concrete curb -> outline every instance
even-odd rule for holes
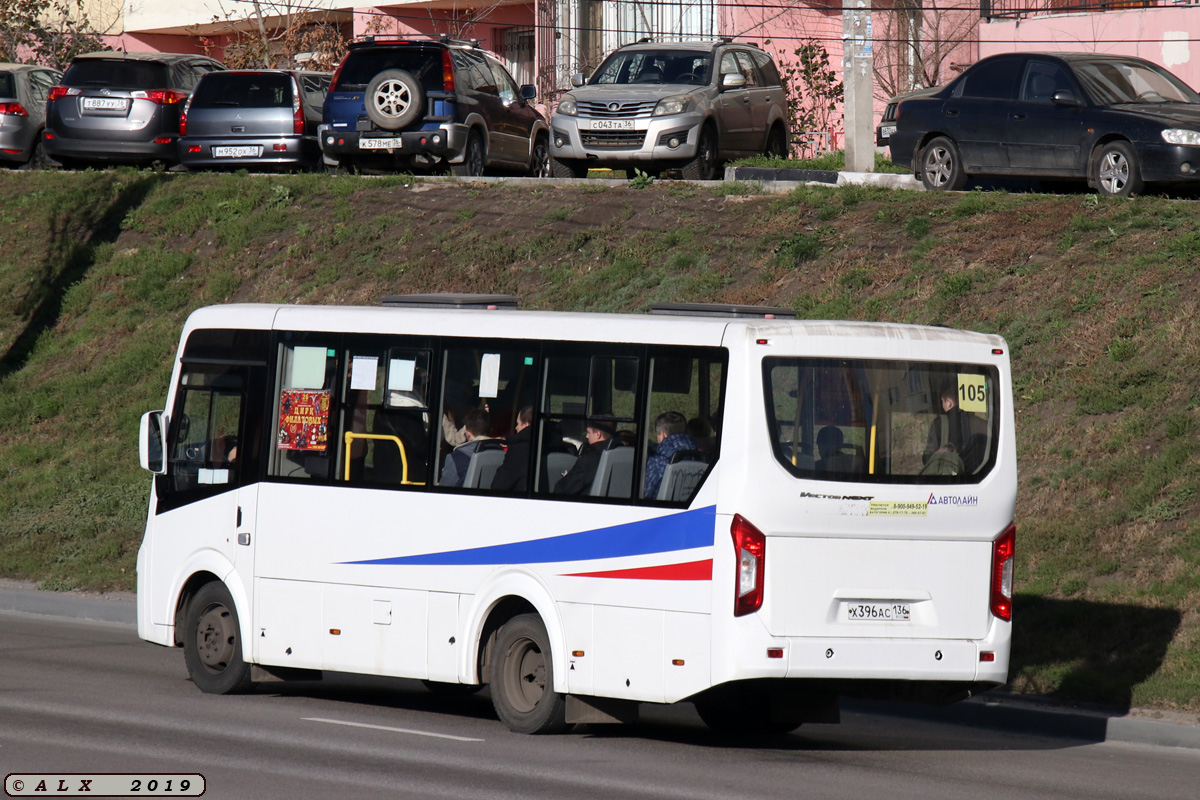
[[[1135,708],[1127,712],[1069,706],[1043,698],[1034,698],[1002,692],[992,692],[952,706],[939,707],[900,703],[844,701],[844,712],[862,711],[880,715],[922,719],[1093,742],[1117,742],[1155,746],[1200,749],[1200,715]],[[6,611],[136,626],[136,596],[131,592],[95,593],[71,592],[59,593],[38,591],[34,583],[0,580],[0,611]]]
[[[757,182],[763,184],[763,190],[769,193],[787,193],[805,185],[826,185],[830,186],[859,185],[879,186],[894,189],[925,190],[923,184],[911,174],[853,172],[838,172],[834,171],[751,167],[726,167],[724,177],[725,181]]]

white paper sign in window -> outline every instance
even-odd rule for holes
[[[416,360],[391,359],[388,375],[388,390],[393,391],[410,392],[414,390]]]
[[[299,346],[294,348],[292,355],[291,373],[288,383],[288,388],[297,389],[320,389],[324,388],[327,351],[325,347],[311,347]]]
[[[479,398],[494,398],[498,397],[499,387],[500,353],[486,353],[482,356],[480,368],[479,393]]]
[[[378,358],[373,356],[354,356],[352,360],[351,389],[356,390],[374,391],[377,386],[377,374]]]

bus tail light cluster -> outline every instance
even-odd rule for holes
[[[1015,524],[1011,523],[993,543],[990,606],[991,613],[1002,620],[1011,621],[1012,613],[1014,556],[1015,548]]]
[[[734,514],[731,530],[737,564],[734,612],[734,616],[741,616],[760,610],[764,596],[765,556],[765,535],[739,514]]]

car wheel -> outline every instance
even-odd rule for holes
[[[365,97],[367,116],[378,128],[394,131],[405,127],[420,118],[423,114],[425,106],[425,93],[419,81],[408,70],[390,69],[378,73],[368,84]]]
[[[205,693],[224,694],[243,692],[251,688],[250,666],[243,661],[240,625],[236,608],[227,587],[222,582],[212,582],[202,586],[189,603],[183,638],[185,662],[193,682]]]
[[[921,181],[928,190],[958,191],[966,184],[966,174],[963,169],[959,153],[954,143],[946,137],[936,137],[922,150],[921,163]]]
[[[531,734],[560,732],[566,729],[565,696],[553,691],[553,665],[549,640],[543,623],[536,614],[525,614],[513,618],[499,629],[495,645],[490,687],[494,707],[500,720],[514,732]]]
[[[450,168],[453,175],[463,177],[477,177],[483,175],[486,156],[482,138],[478,131],[472,130],[469,135],[463,161],[459,164],[451,164]]]
[[[30,158],[25,165],[25,169],[36,170],[40,170],[48,168],[49,164],[40,131],[32,147]]]
[[[687,180],[712,180],[716,170],[718,148],[717,135],[711,125],[705,125],[701,130],[696,152],[693,158],[683,164],[681,171],[682,177]]]
[[[571,178],[582,179],[587,177],[589,169],[586,161],[564,160],[560,160],[551,156],[550,161],[550,169],[552,177],[561,178]]]
[[[1140,169],[1135,152],[1129,143],[1122,141],[1114,141],[1103,145],[1093,161],[1093,171],[1092,180],[1099,193],[1112,196],[1125,197],[1141,193],[1144,187],[1144,182],[1140,175]]]
[[[551,158],[549,152],[549,139],[547,134],[539,134],[535,139],[529,173],[532,177],[545,178],[551,177]]]
[[[783,159],[788,158],[788,148],[786,135],[783,127],[776,125],[771,131],[768,136],[765,154],[768,157]]]

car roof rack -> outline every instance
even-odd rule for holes
[[[750,305],[707,303],[656,303],[648,306],[649,314],[656,315],[754,318],[763,319],[796,319],[796,312],[793,308]]]
[[[515,310],[520,302],[520,297],[515,295],[468,293],[447,293],[392,295],[381,298],[381,305],[389,307],[460,309],[503,310]]]
[[[355,37],[352,43],[394,43],[417,42],[437,42],[445,44],[455,44],[480,48],[483,41],[482,37],[469,39],[452,37],[447,34],[426,34],[414,33],[412,34],[363,34]]]

